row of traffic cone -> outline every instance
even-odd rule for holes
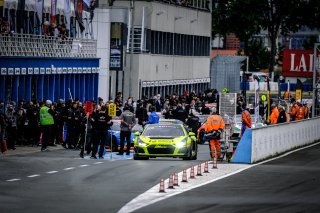
[[[170,174],[169,177],[169,184],[168,188],[170,189],[174,189],[174,186],[179,186],[178,179],[178,174],[176,171],[174,174]],[[165,192],[165,188],[164,179],[162,178],[160,178],[160,187],[159,192]],[[182,181],[180,182],[188,182],[187,177],[187,173],[185,168],[183,171],[182,177]],[[193,164],[190,169],[190,179],[195,179],[194,166]],[[201,164],[198,164],[197,171],[197,175],[195,176],[202,176],[201,169]],[[208,161],[206,161],[204,167],[204,173],[209,173],[208,165]],[[217,169],[217,161],[215,157],[213,160],[213,165],[212,169]]]

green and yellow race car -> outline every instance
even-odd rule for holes
[[[177,157],[182,158],[185,160],[197,160],[197,145],[196,140],[195,133],[187,131],[183,124],[167,123],[159,123],[157,124],[153,124],[147,125],[142,133],[137,132],[135,133],[134,148],[135,153],[134,156],[134,160],[139,160],[152,158],[159,157]]]

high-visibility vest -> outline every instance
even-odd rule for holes
[[[48,112],[49,110],[50,109],[46,106],[43,106],[40,110],[40,124],[43,125],[50,125],[54,124],[54,119],[52,115]]]
[[[225,124],[222,117],[219,115],[211,115],[211,116],[207,118],[207,120],[205,124],[205,131],[208,132],[216,131],[220,129],[224,129],[225,125]]]
[[[242,121],[246,126],[246,128],[251,128],[252,124],[252,119],[250,113],[246,110],[242,112]]]

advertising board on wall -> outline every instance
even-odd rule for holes
[[[283,76],[288,77],[301,77],[312,78],[313,74],[314,58],[314,51],[312,50],[292,50],[286,49],[285,51],[284,49],[283,68]],[[320,61],[318,61],[318,69],[320,69]],[[318,54],[318,60],[320,60],[320,51]]]

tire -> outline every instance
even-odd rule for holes
[[[191,152],[194,152],[194,155],[191,154],[191,160],[197,160],[197,154],[198,148],[197,147],[197,143],[195,143],[192,148]]]
[[[188,152],[189,154],[189,156],[188,157],[184,157],[181,159],[186,160],[192,160],[192,148],[190,148]]]

